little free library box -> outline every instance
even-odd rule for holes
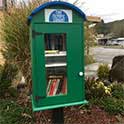
[[[66,2],[55,1],[53,2],[48,2],[44,4],[33,10],[31,14],[28,18],[28,22],[30,26],[31,53],[32,61],[32,79],[33,83],[32,92],[32,99],[33,111],[37,111],[56,108],[67,106],[83,104],[88,103],[85,99],[84,73],[84,22],[86,18],[85,14],[77,7],[71,4]]]

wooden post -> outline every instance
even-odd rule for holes
[[[58,109],[53,109],[52,118],[52,120],[53,124],[64,124],[64,109],[62,108],[56,108]]]

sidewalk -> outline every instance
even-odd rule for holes
[[[85,66],[85,76],[97,77],[97,70],[100,64],[103,64],[101,63],[95,63]],[[111,67],[111,64],[109,64],[109,67]]]

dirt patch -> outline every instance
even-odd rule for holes
[[[64,110],[64,123],[67,124],[122,124],[118,122],[120,121],[115,117],[117,116],[111,115],[110,115],[106,112],[100,108],[96,106],[93,107],[89,110],[84,110],[79,107],[81,106],[75,106],[71,107],[65,107]],[[52,124],[51,116],[52,114],[52,110],[49,110],[41,112],[36,112],[35,115],[36,123],[34,124]]]
[[[94,106],[96,107],[93,107],[89,110],[85,111],[87,110],[79,109],[79,107],[73,107],[76,109],[72,109],[72,107],[66,109],[65,112],[65,123],[68,124],[77,124],[75,123],[80,124],[112,124],[118,120],[114,117],[115,116],[110,115],[103,110],[98,107]]]

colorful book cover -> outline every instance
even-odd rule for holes
[[[57,91],[60,81],[60,79],[57,79],[56,84],[53,95],[55,95]]]
[[[60,82],[58,87],[57,92],[56,94],[60,94],[62,89],[63,82],[63,78],[59,80],[61,81]]]
[[[53,95],[55,88],[57,80],[55,79],[53,79],[51,85],[50,84],[50,89],[49,96],[53,96]]]
[[[47,95],[48,95],[50,90],[50,86],[52,82],[52,81],[53,80],[49,79],[47,87]]]
[[[67,94],[67,80],[65,76],[64,79],[62,89],[61,93],[66,94]]]

